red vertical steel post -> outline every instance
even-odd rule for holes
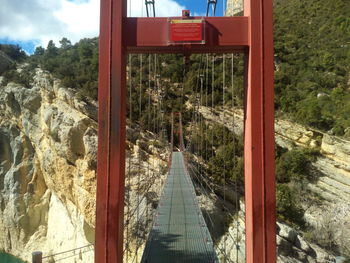
[[[245,116],[245,192],[246,214],[246,263],[272,263],[276,262],[276,224],[274,158],[274,103],[273,76],[274,72],[273,57],[273,31],[272,8],[272,0],[245,0],[244,7],[244,15],[248,17],[249,37],[249,49],[246,54],[247,55],[246,72],[247,76],[246,81]]]
[[[122,38],[124,17],[126,17],[126,0],[101,0],[100,22],[99,67],[99,107],[98,154],[96,210],[95,253],[95,263],[122,263],[123,247],[123,219],[124,197],[125,157],[126,106],[126,56]]]

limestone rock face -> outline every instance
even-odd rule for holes
[[[76,100],[72,91],[62,88],[57,81],[53,81],[49,75],[41,70],[37,69],[32,88],[28,89],[12,83],[0,88],[0,231],[6,235],[0,235],[0,249],[30,261],[31,251],[40,250],[46,255],[86,245],[92,244],[94,240],[96,173],[95,175],[97,142],[96,103],[89,104]],[[64,262],[91,262],[93,254],[90,246],[90,251],[85,251],[78,257],[72,256]]]
[[[329,158],[342,164],[346,170],[350,171],[350,142],[345,140],[343,140],[334,136],[331,136],[327,134],[324,134],[322,141],[321,148],[321,152]]]
[[[29,261],[33,251],[41,251],[53,261],[63,260],[68,263],[88,263],[94,260],[94,238],[97,152],[97,103],[78,100],[75,96],[74,91],[61,87],[59,81],[53,80],[49,74],[37,68],[31,89],[25,88],[11,82],[5,87],[0,87],[0,231],[5,234],[0,235],[0,249]],[[166,145],[150,132],[139,132],[139,127],[127,127],[127,142],[125,214],[125,233],[127,250],[124,256],[125,262],[134,262],[135,253],[140,258],[147,235],[152,223],[154,213],[165,178],[167,161],[169,156]],[[77,248],[81,249],[55,256],[49,256],[60,252]]]
[[[277,236],[278,256],[279,254],[278,262],[311,262],[334,262],[335,258],[331,255],[318,246],[314,244],[310,244],[306,242],[302,236],[296,231],[292,228],[286,225],[281,223],[277,223]]]
[[[3,121],[0,127],[0,189],[1,193],[0,198],[0,231],[6,235],[0,235],[0,246],[6,250],[16,250],[21,248],[21,244],[18,243],[16,239],[28,240],[47,219],[47,213],[50,197],[50,193],[47,189],[40,166],[36,159],[34,150],[28,137],[15,125],[8,121]]]
[[[304,127],[304,126],[291,122],[287,120],[280,119],[276,119],[275,123],[275,127],[276,143],[282,147],[285,148],[291,149],[297,146],[315,148],[320,146],[323,134],[320,132],[310,129]]]

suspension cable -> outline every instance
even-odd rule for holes
[[[210,7],[212,8],[212,12],[211,15],[214,16],[215,16],[216,7],[217,3],[217,0],[209,0],[207,1],[207,5],[206,16],[208,16],[209,15]]]
[[[147,124],[147,129],[150,130],[151,124],[150,126],[151,116],[151,83],[151,56],[149,53],[148,58],[148,102],[147,119],[148,123]]]
[[[222,75],[223,73],[222,79],[223,77],[222,92],[222,98],[223,114],[223,118],[225,121],[225,79],[226,71],[225,73],[226,67],[225,69],[226,58],[225,60],[226,56],[227,55],[223,54]],[[223,176],[224,174],[223,183],[223,192],[224,200],[226,203],[226,164],[225,155],[223,151]],[[225,147],[226,140],[225,139],[226,135],[225,137],[226,131],[225,133],[225,128],[223,128],[222,143],[222,147]],[[224,242],[224,249],[226,253],[226,242]]]
[[[212,57],[212,82],[211,89],[212,87],[211,96],[211,106],[213,112],[214,110],[214,95],[215,73],[215,53]],[[212,131],[211,136],[212,153],[212,158],[213,158],[215,153],[214,152],[214,135]]]
[[[200,83],[199,104],[198,109],[199,125],[199,129],[200,135],[203,131],[203,120],[202,116],[199,112],[199,110],[203,103],[202,102],[203,98],[202,93],[203,95],[203,85],[204,79],[203,81],[204,75],[205,74],[200,74]],[[200,140],[199,153],[198,151],[199,158],[202,158],[203,154],[203,137],[205,136],[199,136]],[[198,162],[201,176],[203,172],[203,165],[200,164],[200,162]],[[201,183],[202,185],[202,180]],[[202,71],[201,73],[203,73]]]
[[[233,165],[233,170],[236,171],[235,177],[235,181],[234,185],[235,189],[235,208],[237,216],[236,219],[236,261],[238,261],[238,256],[239,246],[238,242],[239,230],[239,223],[238,219],[239,211],[239,202],[238,197],[239,199],[238,190],[238,178],[236,166],[236,159],[237,161],[236,154],[236,150],[235,133],[234,129],[235,125],[235,102],[234,81],[234,55],[232,52],[231,57],[231,79],[232,99],[232,104],[233,116],[232,120],[233,134],[233,138],[234,142],[233,147],[233,156],[234,160]]]
[[[130,231],[129,233],[130,227],[130,215],[131,197],[130,199],[131,191],[131,167],[132,153],[131,144],[129,150],[128,163],[127,184],[127,203],[127,207],[126,228],[126,244],[125,248],[127,252],[126,255],[126,261],[128,261],[130,252],[129,244],[130,238]],[[129,113],[130,127],[132,130],[132,76],[132,56],[130,53],[128,56],[128,68],[129,72],[128,73],[129,77],[128,81],[129,91]]]
[[[209,74],[209,55],[207,52],[206,57],[206,79],[205,100],[205,104],[206,110],[208,107],[208,92]],[[208,142],[207,133],[208,129],[207,125],[205,125],[205,161],[208,161],[208,152],[207,154]]]
[[[155,9],[155,1],[153,0],[145,0],[145,8],[146,6],[147,17],[151,17],[150,16],[149,6],[152,6],[153,16],[154,17],[156,16]]]
[[[154,83],[153,88],[154,94],[156,94],[157,84],[157,58],[155,53],[154,55]],[[156,129],[156,122],[155,124],[154,120],[156,117],[156,108],[153,102],[152,106],[153,110],[153,132],[155,135]]]
[[[152,55],[148,54],[148,98],[147,117],[147,131],[150,131],[151,107],[151,56]],[[148,199],[147,197],[146,200],[146,232],[147,230],[147,223],[149,218]],[[151,177],[150,166],[150,162],[148,157],[147,164],[147,177],[149,178]],[[144,192],[147,193],[148,191]]]
[[[200,134],[202,131],[202,116],[200,113],[200,108],[202,104],[203,83],[203,76],[204,78],[203,72],[204,68],[203,59],[203,55],[201,55],[200,64],[198,72],[199,87],[197,87],[197,107],[196,109],[197,119],[199,127],[199,136],[197,134],[197,140],[199,139],[197,147],[198,157],[197,166],[200,173],[202,176],[202,166],[200,160],[202,158],[203,140],[203,136],[200,136]],[[199,89],[199,93],[198,95],[198,91]]]
[[[141,145],[139,145],[138,148],[138,164],[137,185],[137,200],[138,206],[137,204],[136,227],[136,249],[135,256],[137,262],[138,255],[139,243],[141,242],[140,237],[140,193],[141,173],[141,161],[142,163],[141,156]],[[142,83],[143,73],[142,75],[143,67],[143,56],[141,53],[139,56],[140,64],[139,79],[140,77],[139,84],[139,124],[140,136],[142,136],[142,121],[141,123],[142,115]]]
[[[160,107],[161,99],[161,94],[160,77],[158,73],[156,81],[156,113],[157,115],[155,116],[156,128],[155,134],[159,135],[159,115],[158,117]]]
[[[218,189],[223,188],[223,198],[220,197],[213,189],[210,185],[208,180],[204,176],[206,173],[201,165],[199,167],[199,160],[195,162],[195,167],[190,163],[189,168],[194,176],[196,177],[197,185],[199,185],[202,193],[206,195],[210,198],[210,195],[207,189],[219,200],[226,212],[226,223],[227,219],[233,217],[234,215],[226,205],[226,190],[227,186],[226,165],[226,159],[223,157],[224,165],[224,179],[221,186],[217,185]],[[197,83],[195,91],[196,97],[195,104],[193,112],[194,116],[194,123],[199,123],[199,130],[191,128],[192,134],[196,131],[196,133],[201,132],[207,128],[203,126],[204,119],[199,112],[199,107],[203,105],[203,90],[203,76],[204,70],[206,70],[205,75],[206,78],[205,83],[206,84],[205,91],[205,105],[208,105],[207,101],[208,87],[207,83],[209,82],[208,78],[209,58],[207,58],[207,64],[202,66],[201,62],[197,74]],[[225,120],[226,86],[226,55],[223,55],[222,77],[223,81],[222,88],[222,106]],[[219,251],[224,255],[225,262],[232,262],[227,253],[226,243],[228,238],[232,239],[234,244],[238,242],[238,235],[234,238],[229,230],[228,235],[223,241],[223,248],[218,247]],[[212,72],[211,76],[212,78],[211,82],[212,90],[212,103],[211,101],[212,108],[214,108],[215,64],[215,55],[212,56]],[[203,156],[203,137],[194,141],[196,142],[193,146],[193,152],[199,154],[199,157]],[[227,139],[225,130],[223,127],[222,133],[223,147],[226,143]],[[211,132],[212,146],[214,145],[214,134]],[[209,222],[212,226],[212,219],[209,214],[208,217]],[[231,60],[231,76],[233,71],[232,62]],[[214,156],[214,147],[212,147],[212,156]],[[231,77],[231,85],[233,85],[233,77]],[[239,223],[237,216],[237,227]],[[236,204],[236,210],[238,207]],[[203,185],[203,181],[204,183],[206,186]],[[200,85],[198,85],[200,81]],[[209,179],[208,175],[206,175]]]

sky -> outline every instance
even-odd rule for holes
[[[95,37],[99,35],[99,12],[100,0],[0,0],[0,44],[18,44],[29,54],[33,53],[35,47],[40,46],[46,47],[49,40],[53,40],[59,47],[59,40],[65,37],[75,43],[81,39]],[[189,9],[193,15],[205,15],[206,11],[207,0],[155,0],[156,16],[180,16],[183,9]],[[138,17],[142,16],[146,16],[146,10],[144,4],[144,0],[127,0],[128,4],[128,16]],[[221,16],[223,12],[223,6],[227,0],[217,0],[217,16]]]

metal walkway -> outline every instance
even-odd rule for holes
[[[186,262],[197,263],[211,263],[218,262],[213,246],[213,242],[196,199],[195,191],[191,180],[187,170],[184,164],[183,154],[180,152],[173,152],[172,157],[172,164],[161,196],[153,226],[147,241],[141,262],[144,263],[182,263]]]

